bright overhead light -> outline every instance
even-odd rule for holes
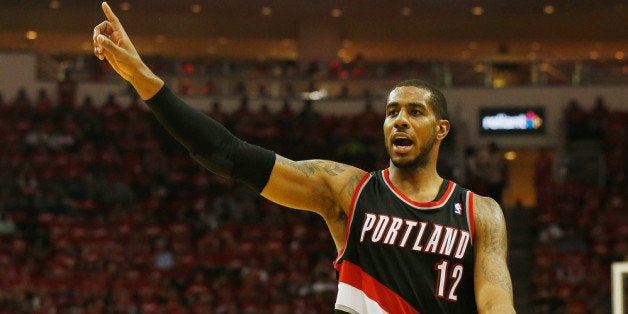
[[[555,11],[555,7],[551,5],[546,5],[545,7],[544,5],[543,11],[544,13],[550,15],[548,14],[553,14]]]
[[[479,16],[480,15],[484,14],[484,8],[480,6],[475,6],[477,7],[473,7],[471,11],[473,15]]]
[[[262,15],[267,16],[268,16],[272,14],[272,8],[270,7],[264,6],[266,7],[262,7],[261,12]]]
[[[343,15],[343,11],[341,9],[337,8],[331,10],[331,16],[337,18],[342,16]]]
[[[625,56],[625,53],[622,51],[617,51],[614,56],[615,56],[615,59],[619,60],[623,60]]]
[[[195,4],[191,5],[190,9],[192,13],[200,13],[202,9],[202,6],[199,4]]]
[[[36,31],[32,30],[26,32],[26,38],[29,40],[33,40],[37,39],[38,35],[38,33]]]
[[[517,153],[514,151],[508,151],[504,153],[504,158],[507,160],[511,161],[516,159],[517,157]]]
[[[52,9],[58,9],[60,8],[60,4],[61,4],[59,0],[52,0],[51,2],[50,0],[49,7]]]

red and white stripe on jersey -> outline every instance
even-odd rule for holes
[[[357,265],[345,260],[340,265],[341,269],[338,288],[338,295],[335,308],[350,313],[377,313],[421,314],[400,296],[382,284],[363,270]]]

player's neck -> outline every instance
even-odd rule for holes
[[[394,186],[407,196],[416,201],[421,202],[428,202],[433,200],[438,195],[441,186],[443,182],[443,178],[438,175],[435,165],[426,165],[428,166],[412,169],[398,168],[391,164],[389,168],[389,177]]]

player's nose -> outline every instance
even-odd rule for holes
[[[395,116],[394,125],[395,127],[404,129],[408,127],[408,112],[407,114],[406,110],[400,110],[396,117]]]

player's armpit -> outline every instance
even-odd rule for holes
[[[475,241],[475,267],[474,272],[476,300],[479,313],[515,313],[513,301],[513,292],[511,279],[507,264],[507,234],[505,221],[501,208],[493,199],[479,196],[474,198],[476,232]]]

